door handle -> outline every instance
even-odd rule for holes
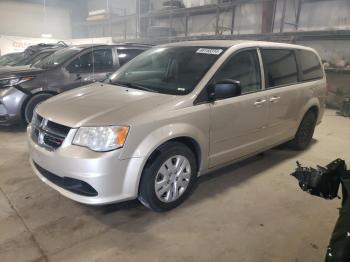
[[[280,100],[280,97],[271,97],[270,100],[270,102],[276,102]]]
[[[266,101],[265,99],[259,99],[253,104],[258,107],[259,107],[263,105]]]
[[[76,80],[81,80],[82,78],[80,74],[77,74],[76,76]]]

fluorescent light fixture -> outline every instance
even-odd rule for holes
[[[93,10],[89,12],[89,16],[100,15],[105,14],[108,12],[104,9],[99,9],[101,10]]]
[[[44,38],[52,38],[52,34],[42,34],[41,37]]]

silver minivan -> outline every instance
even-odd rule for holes
[[[167,211],[177,206],[189,196],[198,176],[220,167],[249,157],[289,141],[294,148],[300,150],[307,148],[311,141],[315,127],[321,120],[324,112],[326,92],[326,80],[320,57],[313,49],[295,45],[264,42],[214,40],[172,43],[155,47],[143,53],[117,71],[102,83],[95,83],[57,96],[39,105],[27,130],[32,168],[41,180],[65,196],[81,203],[97,205],[123,201],[137,198],[146,206],[156,211]]]

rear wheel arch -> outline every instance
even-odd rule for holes
[[[307,111],[306,111],[304,115],[305,115],[310,111],[314,113],[316,118],[317,119],[318,119],[319,113],[319,107],[316,105],[311,106]]]
[[[308,101],[310,102],[306,104],[300,112],[299,118],[297,124],[298,124],[296,128],[298,128],[306,114],[311,111],[311,112],[315,114],[316,118],[317,119],[318,119],[320,112],[320,107],[319,103],[315,100],[311,100],[312,101]]]
[[[315,128],[317,123],[318,115],[318,110],[319,110],[317,106],[311,106],[303,115],[295,134],[293,139],[289,142],[293,149],[299,150],[303,150],[307,148],[310,144],[311,143]]]

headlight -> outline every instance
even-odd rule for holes
[[[76,145],[85,147],[89,148],[94,151],[104,152],[114,150],[123,147],[127,136],[129,131],[129,127],[121,126],[108,126],[104,127],[80,127],[77,132],[73,140],[73,144]]]
[[[12,78],[8,78],[0,79],[0,88],[5,88],[15,86],[28,81],[32,80],[35,77],[31,76],[30,77],[26,77]]]

